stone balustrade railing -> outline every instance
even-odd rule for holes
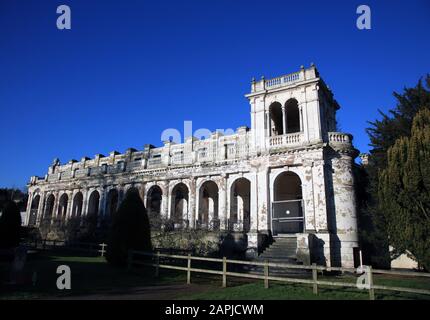
[[[318,75],[314,66],[310,66],[312,67],[306,69],[303,67],[297,72],[292,73],[282,76],[274,78],[268,79],[263,78],[258,81],[253,80],[252,82],[251,91],[252,93],[261,91],[266,90],[277,89],[275,88],[287,86],[303,81],[317,78]]]
[[[328,135],[328,139],[329,143],[334,143],[351,144],[352,142],[352,135],[346,133],[336,132],[329,132]]]
[[[293,133],[282,135],[275,136],[271,137],[268,138],[270,147],[292,146],[303,144],[304,140],[303,136],[304,138],[303,132],[296,132],[298,133]]]

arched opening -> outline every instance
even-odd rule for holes
[[[55,200],[55,196],[52,194],[51,193],[48,197],[46,204],[45,217],[45,218],[49,219],[52,218],[54,207]]]
[[[37,220],[38,210],[40,202],[40,194],[39,196],[38,194],[33,197],[31,205],[30,214],[29,218],[28,223],[29,226],[33,226],[36,225]]]
[[[130,187],[127,191],[125,197],[126,197],[131,194],[134,193],[132,194],[136,194],[140,196],[140,194],[138,188],[133,186],[134,187]]]
[[[65,192],[60,198],[58,208],[57,216],[60,220],[64,221],[66,220],[68,201],[68,196]]]
[[[299,132],[301,131],[300,122],[300,113],[297,100],[295,99],[290,99],[286,102],[285,106],[286,118],[287,126],[286,133],[292,133]]]
[[[148,190],[146,204],[149,217],[158,217],[160,214],[161,210],[162,194],[162,190],[159,186],[155,185]]]
[[[93,229],[97,227],[98,218],[99,214],[99,208],[100,196],[99,192],[96,190],[90,194],[90,196],[88,205],[87,222],[92,230]]]
[[[98,216],[99,214],[99,208],[100,196],[99,192],[95,190],[95,191],[92,192],[89,199],[88,212],[88,216],[92,216],[93,215]]]
[[[248,232],[250,228],[250,202],[251,200],[250,195],[250,191],[251,185],[249,180],[245,178],[240,178],[233,182],[231,187],[230,202],[230,209],[229,228],[242,230]]]
[[[283,172],[275,179],[274,186],[274,200],[272,204],[272,231],[274,235],[303,232],[303,226],[302,193],[302,189],[300,177],[296,174],[292,172]]]
[[[280,103],[278,102],[274,102],[270,105],[269,109],[270,121],[270,136],[275,136],[284,134],[283,116],[282,111],[282,107]]]
[[[112,189],[108,192],[106,204],[105,215],[106,219],[111,219],[116,211],[118,207],[118,203],[119,197],[118,191],[116,189]]]
[[[74,197],[73,201],[72,212],[72,217],[81,217],[82,213],[83,203],[83,196],[81,192],[78,192]]]
[[[206,181],[201,185],[199,192],[199,201],[198,220],[197,224],[203,227],[209,227],[212,229],[219,229],[218,208],[218,188],[217,184],[213,181]]]
[[[182,223],[188,221],[188,196],[189,192],[187,186],[183,183],[179,183],[173,188],[171,196],[171,218],[176,225],[182,225]]]

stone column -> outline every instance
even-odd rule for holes
[[[70,219],[72,212],[72,203],[73,195],[73,191],[67,193],[68,197],[67,205],[66,220],[69,219]]]
[[[51,223],[53,223],[56,218],[57,218],[59,202],[60,201],[59,196],[59,191],[55,191],[55,200],[53,206],[52,214],[51,219]]]
[[[168,219],[169,217],[169,212],[170,210],[168,204],[170,203],[169,198],[169,188],[168,183],[167,181],[163,181],[160,185],[160,187],[162,190],[162,195],[161,210],[160,215],[162,219]]]
[[[189,200],[189,227],[191,228],[195,228],[196,212],[196,192],[197,194],[196,185],[196,179],[193,177],[191,177],[190,181]]]
[[[357,218],[356,213],[356,201],[354,189],[354,180],[352,168],[352,164],[353,158],[347,154],[340,154],[341,158],[332,158],[333,178],[333,182],[334,198],[336,214],[336,238],[332,242],[332,249],[335,253],[335,258],[340,256],[340,260],[342,267],[354,267],[354,262],[353,249],[358,246]]]
[[[227,228],[227,194],[228,192],[227,187],[228,189],[227,182],[227,176],[226,174],[222,174],[221,176],[219,188],[219,209],[218,213],[220,222],[220,230],[226,230]]]
[[[282,106],[282,120],[283,132],[284,136],[287,132],[287,117],[286,113],[285,106]]]
[[[31,213],[31,209],[33,198],[33,194],[34,193],[30,192],[28,194],[28,199],[26,209],[26,215],[24,224],[27,226],[29,222],[29,220]]]
[[[269,196],[268,189],[269,191],[268,167],[260,167],[257,176],[258,181],[257,185],[258,201],[258,223],[260,230],[266,231],[270,230],[270,223],[269,218],[271,209],[270,206]]]
[[[254,171],[250,180],[251,183],[250,198],[250,229],[251,232],[258,232],[259,227],[258,220],[258,205],[257,201],[258,197],[257,192],[258,194],[257,177],[257,171]]]

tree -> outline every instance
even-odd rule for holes
[[[138,193],[134,192],[128,193],[115,214],[114,214],[110,233],[108,243],[106,255],[107,261],[112,264],[118,266],[125,266],[127,261],[128,251],[131,249],[135,250],[150,251],[152,250],[149,220],[145,207]]]
[[[3,249],[13,248],[18,246],[20,241],[21,227],[21,216],[18,207],[14,201],[7,201],[4,205],[0,219],[0,248]]]
[[[423,109],[414,117],[410,137],[402,137],[396,140],[393,146],[389,148],[387,156],[387,167],[379,174],[379,207],[385,218],[389,240],[395,249],[396,255],[407,251],[411,252],[421,265],[430,270],[430,147],[430,109]]]
[[[380,112],[382,119],[370,122],[370,127],[366,129],[370,139],[370,145],[372,148],[370,151],[369,164],[358,173],[365,176],[360,180],[367,180],[365,190],[362,194],[365,198],[362,202],[359,211],[360,239],[361,245],[364,249],[364,259],[373,265],[380,267],[389,267],[390,258],[388,252],[388,246],[393,238],[388,239],[388,234],[386,217],[386,213],[379,204],[380,200],[378,194],[380,180],[378,179],[380,172],[387,167],[387,157],[388,149],[394,145],[396,141],[402,137],[409,137],[411,133],[412,124],[414,116],[422,109],[430,109],[430,75],[427,75],[424,80],[420,79],[415,87],[411,88],[405,88],[402,93],[393,92],[393,94],[397,101],[395,108],[391,109],[386,113]]]

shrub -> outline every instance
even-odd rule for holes
[[[17,247],[20,241],[21,227],[21,217],[20,212],[16,204],[12,201],[8,201],[5,205],[3,209],[2,214],[0,218],[0,248],[10,248]]]
[[[140,196],[136,193],[132,192],[127,194],[117,211],[114,215],[109,236],[107,251],[106,255],[107,261],[113,265],[120,266],[126,266],[128,251],[131,249],[135,250],[150,251],[152,250],[149,220],[145,208]]]

